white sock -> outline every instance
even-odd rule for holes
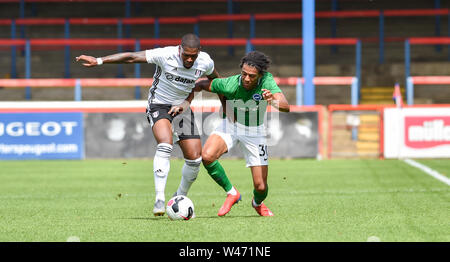
[[[186,159],[182,169],[182,176],[179,187],[178,187],[177,191],[177,195],[184,195],[186,196],[192,184],[196,179],[199,171],[200,169],[200,164],[202,163],[202,159],[201,157],[199,158],[194,160],[190,160]]]
[[[236,195],[237,193],[237,192],[234,186],[233,185],[232,189],[227,192],[227,194]]]
[[[157,145],[157,149],[154,158],[153,166],[154,178],[155,186],[156,200],[161,200],[165,201],[165,195],[164,193],[167,180],[168,174],[170,170],[170,159],[171,153],[173,146],[169,144],[165,143],[161,143]]]
[[[257,207],[261,205],[262,203],[262,202],[258,205],[255,201],[253,197],[252,201],[252,205],[253,207]]]

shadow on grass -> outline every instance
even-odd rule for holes
[[[217,216],[197,216],[194,218],[195,220],[202,219],[229,219],[248,218],[252,218],[261,217],[258,215],[242,215],[240,216],[225,216],[221,217]],[[149,220],[153,221],[162,220],[168,220],[168,217],[166,216],[162,216],[158,217],[137,217],[125,218],[121,218],[119,219],[132,220]]]

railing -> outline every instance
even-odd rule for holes
[[[66,70],[70,70],[70,64],[71,60],[69,55],[67,55],[68,50],[67,46],[87,46],[91,47],[98,46],[115,46],[119,45],[128,46],[134,46],[134,51],[141,51],[141,47],[148,46],[152,47],[156,45],[175,45],[179,44],[180,39],[167,38],[169,39],[26,39],[0,39],[0,46],[12,46],[13,49],[17,46],[24,46],[25,52],[25,78],[31,79],[31,46],[45,46],[64,47],[66,52],[65,58],[65,66]],[[254,46],[261,45],[287,45],[300,46],[303,42],[302,38],[281,38],[277,39],[267,38],[255,38],[251,39],[237,38],[231,39],[209,38],[202,38],[202,46],[246,46],[246,52],[253,50]],[[361,44],[359,40],[354,38],[342,38],[338,39],[324,38],[316,38],[316,45],[355,45],[355,70],[354,75],[356,79],[361,79]],[[135,77],[140,79],[140,64],[134,64],[135,68]],[[12,51],[12,66],[11,70],[15,70],[15,51]],[[26,99],[31,99],[31,91],[28,87],[26,90]],[[356,81],[357,90],[356,90],[359,98],[360,81]],[[140,97],[140,88],[136,88],[136,97]],[[303,104],[302,98],[297,97],[297,103]],[[300,92],[296,95],[300,96]]]
[[[82,97],[82,87],[122,87],[145,86],[149,86],[153,83],[153,78],[124,78],[120,79],[114,78],[102,78],[98,79],[82,78],[80,79],[0,79],[0,87],[7,88],[25,88],[28,90],[27,94],[31,97],[31,87],[40,87],[51,88],[70,87],[74,87],[74,101],[81,101]],[[358,105],[358,79],[354,77],[315,77],[313,81],[315,85],[322,86],[345,85],[350,86],[351,90],[350,93],[352,105]],[[273,77],[278,85],[291,86],[296,86],[297,90],[297,105],[303,105],[302,99],[304,91],[302,87],[304,80],[303,78],[293,77],[282,78],[278,77]],[[136,99],[140,99],[140,96],[136,97]]]
[[[278,20],[302,20],[302,13],[278,13],[256,14],[234,14],[229,10],[228,14],[201,15],[197,16],[181,17],[165,17],[155,18],[151,17],[137,18],[133,18],[128,15],[122,18],[29,18],[7,19],[0,19],[0,25],[11,25],[11,38],[16,39],[16,26],[21,26],[20,38],[25,38],[23,26],[48,25],[63,25],[65,38],[70,38],[70,25],[117,25],[117,38],[130,38],[130,25],[135,25],[150,24],[154,25],[154,38],[160,38],[160,24],[192,24],[194,33],[200,35],[200,22],[228,22],[228,38],[233,38],[233,21],[249,21],[249,38],[256,38],[256,21],[261,20],[265,21]],[[366,18],[371,17],[379,19],[379,24],[378,37],[373,37],[361,38],[361,42],[379,42],[379,63],[384,63],[384,42],[401,42],[406,38],[396,37],[385,37],[384,30],[386,17],[413,17],[436,16],[435,29],[435,36],[440,37],[440,16],[444,15],[449,17],[448,22],[450,28],[450,13],[448,8],[434,8],[435,9],[389,10],[362,10],[340,11],[318,11],[314,14],[316,18],[333,18],[331,38],[336,38],[337,34],[335,18]],[[51,0],[32,0],[26,2],[47,2]],[[230,2],[234,2],[230,0],[222,0],[220,2]],[[126,2],[131,0],[117,0],[115,1]],[[450,36],[450,29],[446,35]],[[123,28],[125,24],[125,35]],[[15,2],[22,2],[19,1],[9,0]],[[240,0],[243,1],[252,1],[250,0]],[[159,1],[147,0],[154,2]]]
[[[430,76],[420,77],[410,77],[411,60],[411,55],[410,57],[411,50],[411,45],[428,45],[445,44],[450,45],[450,37],[436,37],[432,38],[410,38],[406,39],[404,43],[405,71],[405,82],[407,87],[406,91],[407,103],[409,105],[414,105],[414,83],[417,84],[450,84],[449,81],[450,77],[440,77],[438,76],[434,77]],[[449,56],[450,58],[450,51]]]
[[[409,105],[413,105],[414,103],[414,85],[450,85],[450,76],[410,76],[408,78],[407,76],[406,87],[407,104]]]

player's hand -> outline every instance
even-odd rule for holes
[[[190,103],[189,102],[185,100],[184,102],[178,105],[173,105],[169,111],[168,114],[172,115],[174,118],[177,115],[182,113],[187,110],[187,109],[190,105]]]
[[[274,98],[273,99],[273,94],[271,93],[272,92],[266,89],[260,89],[263,91],[263,95],[262,93],[264,100],[265,100],[269,103],[271,103],[272,102]]]
[[[81,61],[83,66],[89,67],[96,66],[97,64],[97,59],[94,57],[85,55],[81,55],[81,56],[76,57],[76,62]]]

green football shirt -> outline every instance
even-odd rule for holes
[[[267,89],[273,94],[282,92],[276,83],[271,73],[267,72],[261,77],[257,86],[251,90],[247,90],[242,86],[241,75],[236,75],[226,78],[217,78],[212,81],[211,87],[211,91],[215,93],[224,95],[227,101],[227,111],[230,112],[230,107],[232,107],[234,112],[234,119],[239,123],[246,126],[258,126],[263,124],[264,118],[267,108],[267,101],[263,101],[263,93],[262,89]]]

